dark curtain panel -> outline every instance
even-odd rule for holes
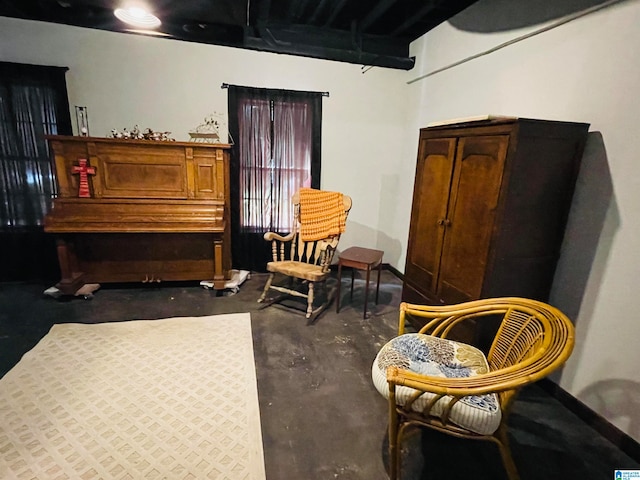
[[[48,134],[68,134],[72,132],[65,78],[66,68],[28,65],[0,62],[0,192],[0,238],[3,247],[1,260],[4,266],[1,280],[21,280],[36,277],[49,276],[55,253],[53,242],[42,230],[43,219],[56,193],[55,175],[47,143],[44,136]]]
[[[255,271],[265,271],[266,263],[271,259],[270,246],[263,238],[264,232],[273,231],[285,234],[290,232],[292,216],[291,197],[300,187],[307,186],[320,189],[320,173],[322,94],[318,92],[306,92],[229,86],[229,130],[235,142],[231,155],[231,192],[232,254],[234,268]]]

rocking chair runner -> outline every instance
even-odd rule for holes
[[[326,280],[330,274],[330,266],[353,201],[350,197],[339,193],[308,189],[302,189],[292,196],[292,202],[294,206],[294,222],[293,231],[285,236],[272,232],[264,233],[264,239],[272,243],[272,261],[267,263],[267,269],[270,273],[261,296],[258,301],[266,306],[271,305],[291,296],[307,298],[306,318],[317,315],[329,305],[331,299],[326,287]],[[325,297],[322,305],[314,306],[314,287],[317,283],[324,288]],[[273,284],[276,274],[284,275],[289,282],[286,286]],[[267,295],[270,290],[281,292],[280,296],[267,299]]]

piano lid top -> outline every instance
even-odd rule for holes
[[[173,141],[125,139],[104,137],[64,136],[66,135],[46,135],[45,138],[50,141],[59,141],[83,143],[106,143],[127,145],[164,146],[199,147],[211,148],[230,149],[232,145],[224,143],[195,142]]]

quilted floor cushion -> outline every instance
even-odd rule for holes
[[[411,333],[398,336],[387,343],[378,353],[372,367],[372,376],[375,387],[386,399],[390,395],[386,376],[387,367],[394,366],[420,374],[453,378],[471,377],[488,371],[488,363],[483,353],[475,347],[461,343],[428,335]],[[450,414],[450,421],[473,432],[486,435],[495,432],[501,420],[501,413],[497,396],[493,394],[465,397],[454,405]],[[396,389],[396,404],[403,406],[416,389],[399,385]],[[433,398],[433,394],[425,393],[413,404],[412,409],[421,413],[429,400]],[[432,415],[441,416],[444,406],[452,397],[446,396],[437,402],[432,411]]]

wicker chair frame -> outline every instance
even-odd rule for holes
[[[426,427],[457,437],[494,442],[498,447],[509,480],[519,480],[519,475],[511,453],[507,429],[507,420],[514,401],[521,388],[545,377],[564,364],[572,352],[575,337],[573,324],[560,310],[543,302],[522,298],[507,297],[479,300],[448,306],[430,306],[402,303],[400,309],[398,335],[403,334],[408,315],[418,317],[426,321],[419,332],[447,339],[453,328],[463,322],[472,321],[478,322],[500,314],[502,319],[487,356],[489,367],[488,373],[466,378],[446,378],[420,375],[394,366],[387,369],[389,417],[389,461],[390,479],[395,480],[400,479],[400,444],[405,429],[411,425]],[[497,393],[502,415],[502,420],[497,430],[491,435],[480,435],[460,427],[450,422],[448,417],[453,405],[464,396]],[[396,405],[396,386],[407,386],[416,390],[415,395],[403,406]],[[412,404],[422,395],[428,392],[435,395],[420,414],[411,410]],[[447,397],[443,414],[439,418],[430,414],[431,409],[442,397]]]
[[[273,232],[264,233],[264,240],[271,242],[272,252],[272,261],[268,262],[266,268],[270,273],[258,302],[263,303],[265,307],[280,302],[284,299],[292,296],[307,299],[307,305],[305,316],[312,321],[328,306],[332,299],[331,293],[326,289],[326,281],[331,273],[330,267],[340,239],[340,235],[314,241],[304,241],[300,236],[299,210],[300,196],[298,191],[292,197],[292,202],[294,206],[294,214],[293,231],[287,235],[283,235]],[[324,301],[319,305],[314,305],[315,293],[315,285],[321,286],[324,290]],[[352,198],[343,194],[344,209],[347,217],[352,205]],[[284,275],[287,279],[286,285],[277,285],[273,283],[277,274]],[[280,295],[268,298],[268,294],[270,290],[278,291]]]

